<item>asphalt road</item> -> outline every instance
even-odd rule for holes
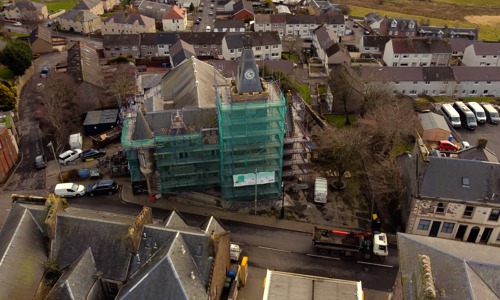
[[[193,32],[205,32],[206,30],[206,26],[210,26],[211,27],[211,31],[213,31],[213,26],[216,15],[216,2],[212,2],[209,0],[203,0],[202,3],[204,3],[204,6],[202,6],[203,10],[202,12],[198,12],[198,10],[196,10],[197,17],[201,17],[202,18],[200,24],[194,24],[194,20],[193,23]],[[210,4],[214,4],[214,8],[210,8]],[[213,14],[211,17],[209,14],[210,10],[211,12],[212,10]]]

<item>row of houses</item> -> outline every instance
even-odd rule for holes
[[[234,60],[240,56],[245,45],[251,47],[254,51],[256,59],[273,60],[281,59],[282,47],[280,38],[277,32],[261,32],[257,33],[251,32],[244,33],[218,32],[172,32],[168,33],[150,33],[136,34],[104,35],[103,39],[104,57],[109,58],[117,56],[146,57],[167,56],[171,56],[171,48],[176,42],[183,41],[192,47],[195,56],[200,57],[212,57],[217,59]]]

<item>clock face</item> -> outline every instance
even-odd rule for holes
[[[255,75],[254,71],[250,69],[249,69],[245,71],[244,76],[247,79],[253,79]]]

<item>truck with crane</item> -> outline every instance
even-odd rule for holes
[[[347,256],[353,256],[357,258],[366,259],[377,257],[384,261],[386,256],[388,256],[388,242],[386,234],[374,229],[378,229],[379,221],[377,217],[371,231],[355,230],[351,230],[314,226],[312,242],[314,247],[318,248],[321,254],[326,255],[330,253],[335,254],[339,254]]]

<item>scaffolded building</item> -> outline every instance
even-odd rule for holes
[[[161,195],[184,190],[201,190],[212,187],[220,188],[223,199],[232,201],[260,199],[279,197],[281,190],[286,105],[283,95],[274,82],[266,82],[261,79],[251,50],[244,50],[236,78],[230,79],[225,78],[211,66],[194,58],[185,61],[166,75],[166,92],[164,96],[171,104],[171,108],[163,111],[143,113],[139,110],[131,113],[129,117],[125,119],[122,137],[122,143],[127,152],[133,185],[138,182],[145,181],[150,195]]]

